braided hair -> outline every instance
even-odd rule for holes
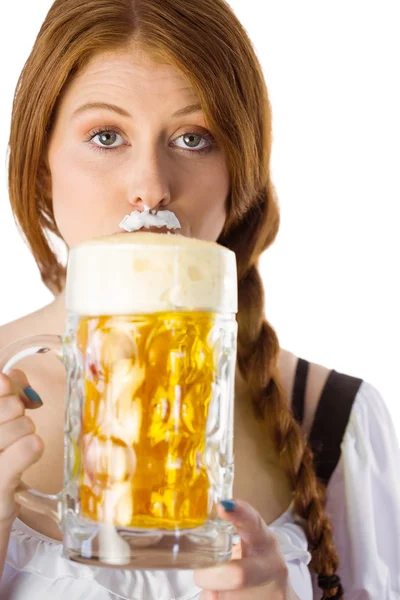
[[[239,370],[250,391],[251,407],[257,419],[266,421],[279,459],[279,464],[289,478],[294,494],[294,510],[303,519],[312,557],[310,567],[318,576],[318,582],[324,593],[322,600],[342,597],[343,591],[336,571],[338,567],[338,557],[333,544],[331,523],[324,510],[326,495],[324,485],[317,480],[313,465],[313,455],[293,414],[279,377],[278,366],[279,343],[276,333],[267,320],[264,311],[264,288],[258,268],[258,261],[262,252],[272,244],[279,228],[279,212],[274,188],[271,182],[264,192],[258,196],[258,205],[241,218],[237,224],[221,234],[218,242],[236,252],[238,271],[239,310],[238,315],[238,346],[237,361]]]

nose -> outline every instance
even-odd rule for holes
[[[146,157],[144,154],[136,161],[132,169],[130,179],[129,202],[134,210],[143,211],[145,206],[151,209],[162,208],[168,205],[171,199],[167,170],[160,159],[154,151],[152,154]]]

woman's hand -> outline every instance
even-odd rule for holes
[[[279,548],[278,540],[270,531],[258,512],[248,503],[240,500],[234,502],[234,510],[226,511],[220,504],[217,509],[219,515],[222,519],[232,522],[241,538],[241,558],[235,559],[223,564],[196,570],[194,575],[195,583],[204,590],[201,594],[199,600],[296,600],[297,597],[290,585],[287,566]]]
[[[25,413],[25,409],[32,409],[39,408],[42,404],[40,399],[30,386],[28,380],[24,372],[18,369],[13,369],[8,376],[0,372],[0,529],[7,527],[19,513],[21,507],[15,501],[14,496],[16,489],[22,485],[20,479],[24,472],[42,456],[44,449],[44,442],[35,432],[35,426],[33,422]]]

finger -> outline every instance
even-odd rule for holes
[[[20,417],[24,415],[25,409],[24,403],[22,401],[19,397],[14,395],[9,395],[11,396],[0,397],[0,423],[5,423],[12,420]]]
[[[194,574],[194,580],[197,586],[210,591],[233,591],[255,587],[262,586],[273,583],[282,586],[288,571],[284,561],[280,556],[278,552],[269,556],[262,556],[248,557],[213,567],[200,569],[196,570]]]
[[[2,451],[22,437],[29,435],[35,432],[35,426],[33,422],[29,417],[23,415],[8,422],[0,423],[0,451]]]
[[[22,370],[18,369],[11,369],[8,374],[1,373],[0,378],[0,394],[9,395],[13,394],[17,395],[27,386],[29,386],[29,382],[26,375]]]
[[[11,369],[8,375],[0,372],[0,404],[2,400],[2,396],[16,395],[21,399],[25,407],[31,409],[38,408],[43,404],[39,396],[32,388],[24,372],[18,369]]]
[[[0,397],[2,396],[11,395],[13,392],[13,385],[10,377],[4,373],[0,373]]]
[[[13,444],[5,449],[0,455],[0,490],[6,490],[13,489],[17,486],[24,471],[30,466],[39,460],[44,450],[44,442],[37,434],[30,434],[18,440]]]
[[[223,519],[232,523],[241,539],[242,556],[248,556],[269,553],[276,543],[276,539],[258,512],[248,503],[242,500],[235,500],[233,501],[228,501],[227,505],[232,510],[226,510],[220,503],[217,508],[218,515]]]

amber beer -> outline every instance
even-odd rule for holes
[[[182,528],[195,527],[207,519],[209,482],[204,461],[205,432],[216,367],[216,356],[211,341],[215,315],[204,313],[170,313],[151,315],[126,315],[82,318],[78,324],[78,345],[84,357],[84,406],[81,439],[84,458],[80,481],[82,515],[102,522],[107,518],[117,525],[141,527]],[[104,512],[111,502],[111,515]]]
[[[69,303],[76,320],[71,326],[72,345],[75,349],[76,381],[80,386],[83,405],[80,409],[81,425],[69,441],[74,454],[70,477],[77,482],[82,517],[95,521],[125,527],[168,530],[193,528],[205,523],[213,513],[214,505],[231,481],[223,467],[232,462],[231,449],[231,429],[224,433],[223,419],[232,420],[223,395],[231,393],[235,360],[236,322],[234,317],[236,273],[229,255],[230,270],[225,266],[226,256],[213,244],[166,234],[133,233],[99,239],[96,244],[82,244],[80,262],[69,264],[69,279],[74,283],[69,292]],[[93,273],[90,278],[80,278],[80,271]],[[102,281],[102,264],[107,274],[107,285]],[[100,240],[104,247],[104,262],[99,254]],[[93,258],[93,265],[93,272],[88,267]]]

